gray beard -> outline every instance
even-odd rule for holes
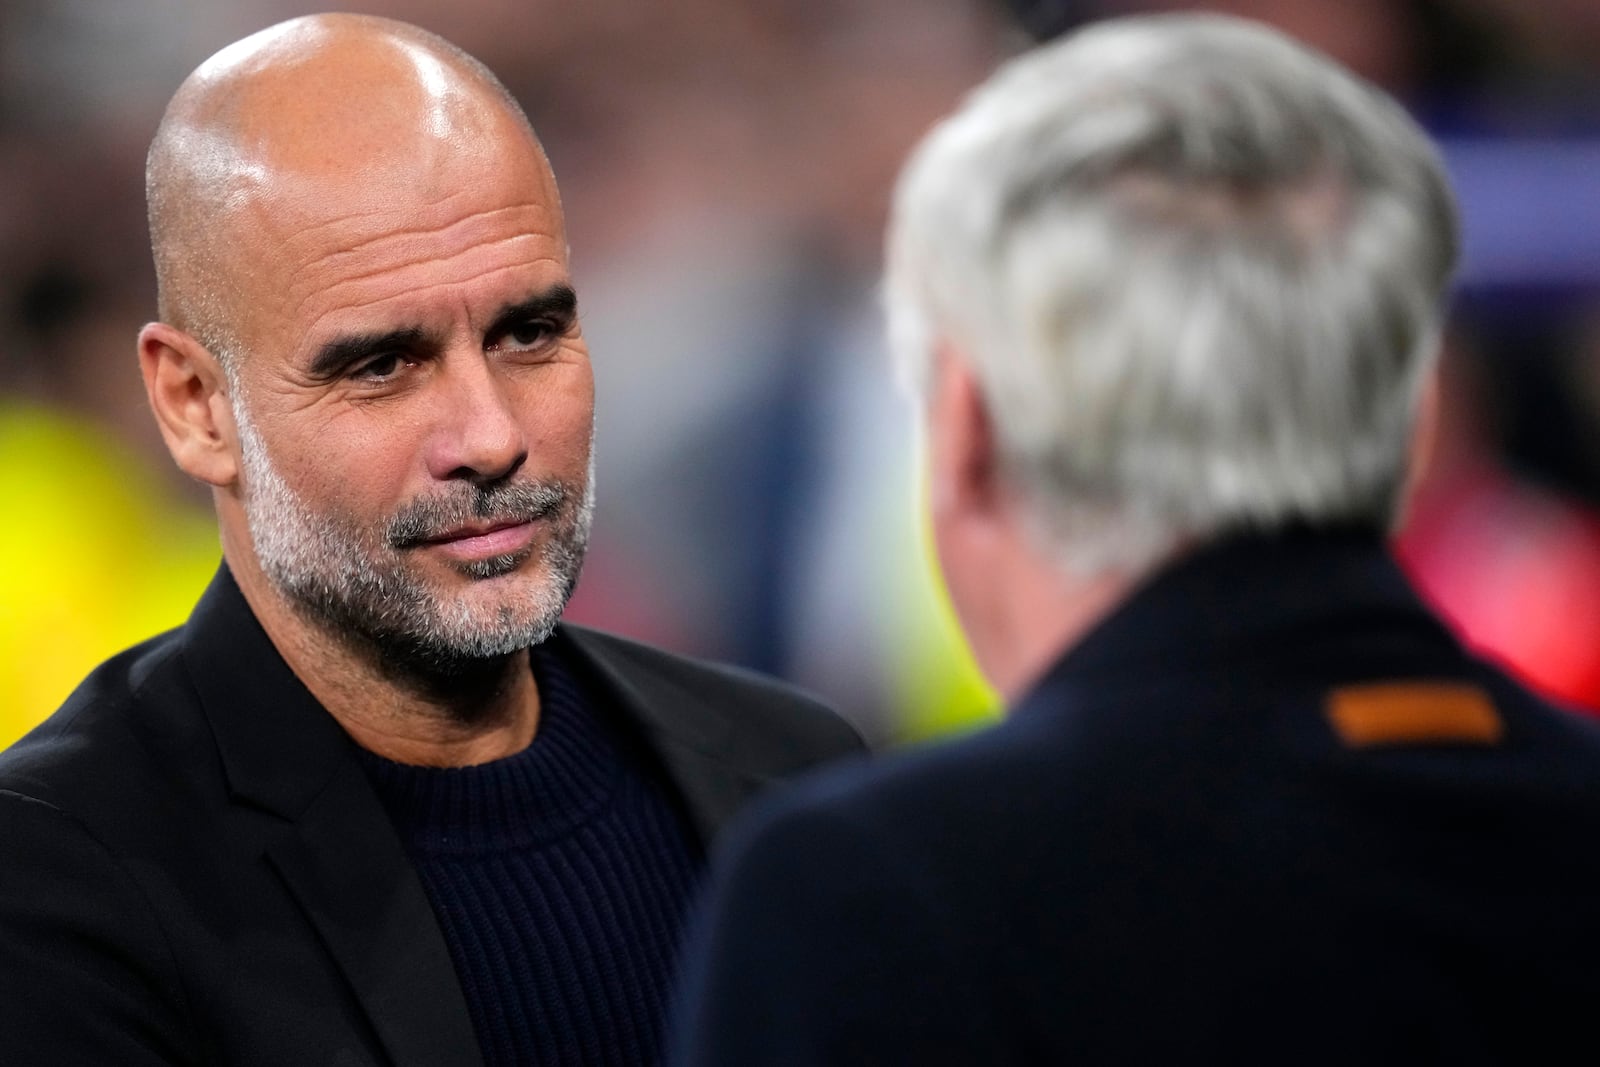
[[[462,482],[408,504],[380,530],[312,510],[278,472],[241,404],[234,404],[243,460],[245,514],[261,569],[271,583],[307,619],[337,641],[372,652],[382,667],[430,676],[459,675],[544,641],[552,633],[578,580],[593,517],[593,456],[585,485],[577,487],[558,481],[503,482],[484,487]],[[470,520],[545,521],[551,525],[548,540],[516,552],[454,565],[462,575],[484,581],[513,573],[538,552],[541,574],[509,585],[494,605],[448,600],[430,587],[413,565],[410,553],[431,536]]]

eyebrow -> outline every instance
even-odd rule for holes
[[[332,339],[321,346],[312,360],[309,369],[311,375],[318,378],[330,379],[362,361],[388,352],[403,351],[414,351],[428,342],[428,333],[420,327],[413,326],[377,333],[346,335]]]
[[[530,320],[548,319],[566,329],[576,317],[577,307],[577,297],[575,291],[567,284],[557,284],[525,300],[504,307],[496,316],[488,332],[491,337],[504,333],[516,324]]]
[[[420,326],[411,326],[380,332],[345,335],[331,339],[319,347],[309,366],[309,374],[320,379],[331,379],[363,361],[386,353],[400,351],[413,352],[434,342],[432,336]],[[505,306],[497,313],[488,332],[492,336],[504,333],[517,324],[532,319],[550,319],[564,329],[576,318],[577,296],[571,285],[557,284],[527,299]]]

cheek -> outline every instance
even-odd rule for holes
[[[529,418],[527,429],[531,458],[546,468],[559,466],[574,474],[581,473],[588,461],[594,420],[594,397],[592,376],[585,365],[571,367],[570,372],[528,385],[524,406]]]
[[[303,446],[297,450],[295,467],[282,472],[310,509],[340,521],[364,523],[390,515],[405,502],[406,489],[418,450],[416,432],[401,422],[389,424],[377,419],[338,419],[305,436]]]

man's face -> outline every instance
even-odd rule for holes
[[[587,543],[593,508],[592,468],[584,484],[575,486],[557,480],[506,482],[487,487],[468,487],[415,500],[385,521],[366,524],[333,508],[320,511],[301,497],[276,468],[242,405],[236,412],[247,491],[245,509],[258,560],[269,580],[298,606],[339,631],[353,631],[406,658],[440,668],[464,660],[504,655],[540,642],[550,634],[576,584]],[[517,538],[505,551],[491,554],[489,549],[452,558],[451,565],[464,577],[486,582],[537,566],[541,573],[506,590],[495,603],[478,596],[452,600],[433,585],[416,565],[412,550],[434,533],[475,527],[547,523],[547,541]]]
[[[503,153],[497,165],[422,184],[378,181],[331,193],[324,182],[287,192],[288,210],[262,221],[262,270],[232,396],[239,436],[244,521],[261,571],[300,611],[334,635],[357,634],[407,661],[434,667],[508,653],[544,639],[559,616],[581,567],[591,512],[592,373],[576,319],[558,205],[543,160],[527,151]]]

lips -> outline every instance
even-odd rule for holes
[[[464,559],[477,559],[518,552],[531,542],[536,529],[536,520],[521,521],[503,521],[463,525],[425,539],[421,544],[439,548],[449,555]]]
[[[517,550],[530,541],[538,524],[559,514],[569,494],[563,485],[557,482],[506,483],[489,488],[458,486],[449,491],[415,500],[391,521],[385,534],[389,546],[396,550],[437,547],[470,557],[486,552],[491,555]]]

